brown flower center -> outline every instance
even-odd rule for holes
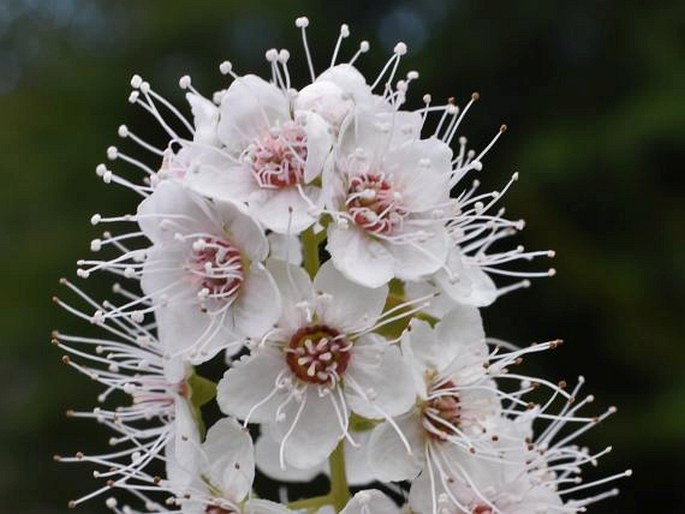
[[[350,343],[343,339],[338,331],[325,325],[311,325],[300,329],[293,334],[286,348],[286,362],[293,373],[302,381],[315,384],[328,384],[334,382],[343,374],[349,364],[350,356]]]

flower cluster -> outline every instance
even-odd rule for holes
[[[288,50],[266,51],[272,76],[239,75],[228,61],[219,66],[231,83],[208,98],[197,92],[188,76],[180,79],[192,117],[187,117],[136,74],[129,100],[153,116],[168,137],[161,149],[121,125],[119,135],[150,155],[144,160],[110,146],[106,155],[140,173],[133,179],[99,164],[96,171],[105,182],[123,185],[142,197],[135,213],[110,217],[94,214],[91,223],[115,227],[90,243],[97,257],[79,261],[77,275],[84,280],[100,270],[118,276],[112,300],[97,301],[68,279],[62,281],[79,303],[54,298],[59,305],[96,326],[101,335],[87,337],[54,332],[53,343],[65,352],[64,362],[104,386],[97,408],[69,415],[92,418],[112,431],[109,452],[56,459],[91,463],[102,486],[70,503],[71,507],[98,496],[116,514],[147,511],[211,514],[311,512],[453,514],[515,514],[577,512],[617,491],[584,492],[630,472],[585,483],[581,478],[583,464],[594,464],[609,448],[595,454],[575,444],[575,438],[613,412],[589,416],[580,412],[593,396],[580,397],[582,377],[574,387],[515,372],[525,356],[557,347],[557,340],[522,348],[486,338],[479,311],[503,294],[529,285],[528,278],[553,275],[553,271],[510,269],[510,264],[554,254],[507,247],[502,241],[521,230],[523,222],[506,218],[499,202],[517,175],[502,190],[482,193],[472,175],[482,169],[485,156],[506,128],[502,126],[488,145],[477,153],[459,133],[462,121],[478,95],[460,109],[453,100],[437,104],[426,94],[419,109],[405,109],[410,84],[419,77],[415,70],[397,78],[406,46],[400,42],[375,80],[367,81],[354,64],[370,47],[364,40],[348,63],[336,63],[350,29],[343,25],[328,69],[316,74],[308,49],[305,18],[297,18],[312,82],[298,89],[291,84]],[[331,477],[328,495],[287,501],[287,488],[281,503],[259,498],[252,492],[255,469],[280,482],[306,482],[323,473]],[[228,366],[217,384],[202,374],[211,364]],[[215,400],[223,416],[208,416],[206,405]],[[125,501],[115,496],[120,490],[130,493]]]

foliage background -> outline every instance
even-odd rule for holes
[[[2,342],[0,346],[0,508],[4,512],[53,514],[66,511],[66,501],[93,487],[88,470],[51,463],[51,453],[102,448],[106,438],[89,423],[64,420],[65,408],[90,406],[96,393],[88,380],[65,369],[48,341],[51,327],[83,331],[86,327],[58,311],[49,300],[61,275],[73,277],[75,260],[87,254],[89,240],[97,234],[87,221],[92,213],[132,211],[133,197],[99,181],[92,170],[115,140],[119,123],[145,127],[154,125],[127,104],[129,76],[138,71],[172,99],[182,99],[175,83],[181,74],[191,73],[196,86],[209,93],[223,84],[215,65],[229,57],[240,71],[268,72],[262,54],[270,46],[291,48],[294,62],[302,56],[293,17],[306,13],[310,18],[314,53],[320,65],[328,59],[341,22],[350,23],[353,35],[346,47],[349,52],[360,38],[372,41],[372,52],[362,59],[363,67],[370,75],[381,66],[397,38],[406,40],[411,51],[404,65],[422,71],[415,95],[431,90],[435,99],[454,95],[462,104],[474,89],[483,95],[464,128],[475,144],[485,142],[503,121],[511,128],[487,159],[483,182],[497,188],[517,169],[522,177],[506,201],[510,214],[529,220],[522,239],[528,248],[556,248],[558,275],[505,298],[485,313],[489,334],[521,343],[563,336],[568,345],[528,365],[553,378],[571,378],[582,372],[598,398],[596,409],[618,404],[619,414],[587,435],[586,442],[597,449],[611,442],[616,450],[601,465],[606,474],[632,466],[635,477],[622,483],[623,496],[590,509],[597,513],[685,513],[681,474],[685,460],[685,385],[683,335],[685,239],[682,188],[685,130],[685,3],[678,0],[653,2],[596,0],[495,2],[432,0],[355,2],[203,0],[199,1],[1,0],[0,5],[0,245]],[[105,513],[106,509],[95,501],[81,508],[83,514]],[[105,287],[91,279],[92,290]]]

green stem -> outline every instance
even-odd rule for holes
[[[312,227],[303,232],[302,237],[304,267],[312,279],[314,278],[320,266],[319,255],[319,238],[314,232]]]
[[[349,488],[346,475],[346,471],[344,449],[344,440],[341,440],[338,445],[329,458],[331,489],[330,495],[334,506],[337,512],[340,512],[346,505],[350,498]]]
[[[299,510],[306,509],[309,511],[314,511],[323,506],[327,505],[331,505],[333,501],[330,494],[323,496],[319,496],[295,501],[288,504],[288,508],[292,510]]]

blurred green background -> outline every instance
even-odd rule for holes
[[[90,238],[98,236],[87,220],[93,212],[115,213],[133,211],[136,198],[98,180],[93,171],[109,144],[116,144],[117,125],[125,123],[143,133],[155,124],[126,103],[131,73],[140,72],[168,97],[181,101],[177,77],[190,72],[197,87],[208,93],[224,85],[216,65],[229,57],[239,72],[268,73],[262,54],[271,46],[291,48],[294,63],[303,57],[293,19],[307,13],[315,59],[321,67],[329,58],[341,21],[351,24],[352,35],[344,50],[350,55],[360,39],[370,39],[373,50],[360,61],[369,76],[378,70],[399,38],[411,46],[404,69],[419,69],[422,76],[414,88],[414,103],[429,90],[435,99],[455,96],[461,104],[477,89],[482,96],[463,128],[477,149],[505,122],[511,127],[487,159],[482,182],[496,189],[516,170],[522,177],[506,200],[509,214],[529,221],[521,241],[530,249],[556,248],[558,275],[505,298],[485,313],[489,334],[519,343],[562,337],[568,343],[554,353],[531,362],[529,369],[556,379],[585,374],[599,410],[615,403],[620,412],[584,439],[594,449],[612,443],[615,451],[602,462],[605,474],[634,467],[634,478],[621,482],[622,496],[590,509],[596,513],[685,513],[681,475],[685,461],[685,348],[683,338],[685,262],[684,202],[681,190],[685,152],[685,1],[534,1],[501,2],[432,0],[343,2],[299,1],[212,1],[0,0],[0,239],[1,243],[0,364],[0,511],[25,514],[66,512],[66,501],[94,487],[87,469],[52,463],[51,454],[102,448],[106,437],[90,423],[64,419],[64,409],[91,406],[97,391],[90,382],[65,368],[48,342],[51,328],[83,332],[87,327],[59,311],[50,301],[60,275],[74,277],[75,260],[87,255]],[[107,512],[99,502],[80,507],[83,514]],[[90,291],[105,291],[104,280],[89,280]]]

